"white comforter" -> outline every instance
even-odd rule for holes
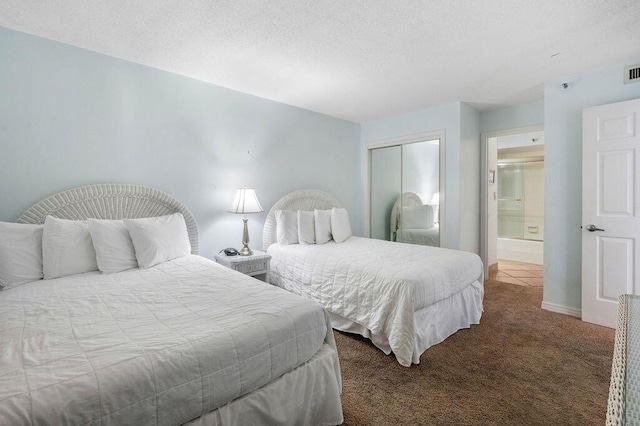
[[[398,233],[397,241],[406,243],[427,245],[437,247],[440,245],[440,237],[439,226],[435,226],[428,229],[398,229],[397,233]]]
[[[335,347],[326,312],[320,305],[225,268],[199,256],[188,256],[145,270],[138,269],[105,276],[97,272],[26,284],[0,293],[0,424],[182,424],[254,390],[310,359],[326,341]]]
[[[374,334],[386,336],[399,363],[404,366],[410,366],[415,342],[414,325],[414,312],[448,298],[476,282],[483,283],[483,267],[479,256],[468,252],[355,237],[351,237],[339,245],[332,241],[322,245],[286,245],[272,244],[267,251],[272,255],[271,268],[271,282],[296,293],[318,301],[330,311],[366,327]]]

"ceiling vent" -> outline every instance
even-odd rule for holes
[[[636,82],[640,82],[640,64],[636,64],[636,65],[629,66],[625,68],[624,73],[624,84],[634,83]]]

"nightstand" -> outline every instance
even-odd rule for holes
[[[222,265],[234,270],[250,276],[265,275],[265,282],[269,284],[270,261],[271,255],[261,251],[253,250],[253,255],[245,256],[238,255],[234,256],[228,256],[223,253],[214,254],[216,262]]]

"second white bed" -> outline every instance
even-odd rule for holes
[[[421,354],[429,347],[439,343],[458,330],[479,323],[482,314],[483,286],[483,269],[481,259],[475,254],[454,250],[354,237],[340,244],[332,242],[321,245],[287,245],[271,244],[267,252],[272,255],[271,268],[272,283],[321,303],[330,311],[333,327],[343,331],[357,333],[371,339],[373,343],[387,354],[393,352],[400,364],[406,366],[419,363]]]

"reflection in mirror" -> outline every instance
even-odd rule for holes
[[[419,196],[414,193],[404,193],[395,203],[392,213],[391,226],[393,241],[424,245],[439,246],[439,225],[437,219],[437,206],[423,203]]]
[[[416,244],[440,246],[439,212],[440,174],[440,148],[439,139],[426,141],[414,142],[388,147],[371,149],[371,237],[393,241]]]
[[[431,140],[403,145],[403,163],[402,172],[403,194],[415,194],[413,198],[403,196],[400,200],[402,206],[400,212],[397,241],[416,244],[439,246],[439,227],[437,214],[437,205],[433,205],[433,201],[439,201],[439,161],[440,157],[439,146],[439,140]]]

